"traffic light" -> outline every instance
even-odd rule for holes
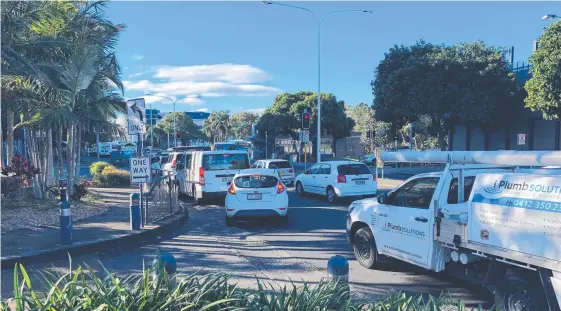
[[[307,130],[308,129],[310,128],[310,113],[308,112],[304,112],[302,115],[302,128]]]
[[[179,138],[181,137],[181,135],[180,131],[176,131],[176,137]]]

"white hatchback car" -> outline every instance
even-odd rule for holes
[[[376,176],[372,172],[364,163],[348,161],[327,161],[315,164],[301,174],[297,176],[295,182],[296,192],[301,196],[307,193],[312,193],[326,196],[330,203],[334,203],[337,199],[342,197],[363,196],[375,196],[377,192],[377,185]]]
[[[288,207],[289,201],[285,185],[282,182],[279,174],[276,170],[266,169],[246,169],[238,172],[234,177],[228,189],[225,201],[226,221],[227,226],[232,225],[235,218],[266,217],[281,217],[282,222],[286,223],[288,220]]]

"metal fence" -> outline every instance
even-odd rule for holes
[[[178,197],[179,196],[178,187],[175,177],[176,172],[166,172],[158,171],[153,174],[152,183],[145,185],[143,200],[145,205],[144,214],[145,224],[151,224],[171,215],[184,212],[183,207],[180,203]]]

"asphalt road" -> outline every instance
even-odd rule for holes
[[[287,225],[261,220],[237,224],[233,227],[225,227],[223,208],[217,204],[201,207],[190,205],[191,218],[186,225],[170,236],[162,237],[151,245],[135,249],[113,250],[104,254],[94,254],[72,259],[73,267],[85,262],[101,271],[101,264],[107,269],[120,275],[127,273],[140,273],[144,262],[147,266],[152,262],[157,248],[170,252],[176,256],[180,273],[193,273],[202,270],[209,272],[222,272],[230,274],[233,281],[245,287],[255,287],[255,275],[276,285],[287,285],[292,281],[300,284],[304,281],[316,283],[326,276],[327,258],[337,254],[345,256],[350,260],[350,276],[353,292],[363,297],[372,298],[386,294],[393,290],[420,293],[445,294],[455,299],[462,299],[473,307],[481,303],[488,308],[490,297],[482,291],[443,276],[432,274],[405,264],[392,263],[382,270],[367,270],[357,263],[345,236],[345,216],[349,201],[334,205],[319,197],[299,197],[291,188],[290,193],[289,221]],[[28,272],[51,267],[65,271],[69,265],[68,259],[57,262],[26,267]],[[2,296],[6,297],[11,290],[12,274],[10,269],[2,270]],[[379,187],[388,189],[399,181],[379,181]]]

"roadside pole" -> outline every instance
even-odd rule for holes
[[[72,235],[73,227],[71,213],[71,208],[69,200],[68,202],[67,185],[67,180],[59,179],[60,195],[60,245],[73,245],[73,239]]]
[[[139,156],[141,157],[131,157],[130,168],[131,184],[138,183],[139,185],[139,199],[141,219],[141,228],[143,228],[147,222],[147,210],[148,200],[147,196],[145,196],[143,187],[145,183],[150,184],[152,175],[151,172],[150,157]]]

